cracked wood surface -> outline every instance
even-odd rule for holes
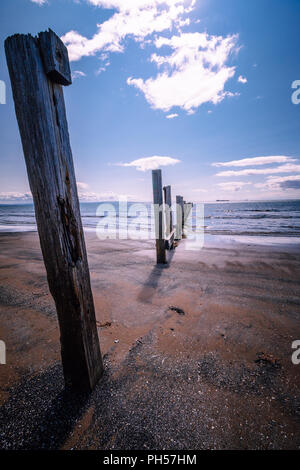
[[[44,59],[48,34],[50,49],[53,43],[53,32],[49,31],[34,37],[30,35],[14,35],[5,40],[5,50],[12,87],[13,95],[26,164],[29,182],[33,198],[39,235],[50,291],[55,301],[60,328],[62,360],[66,384],[76,389],[92,389],[101,375],[103,369],[95,318],[94,306],[90,283],[90,278],[80,212],[72,154],[70,144],[62,86],[46,75]],[[67,70],[66,63],[60,63],[62,70]],[[68,61],[67,56],[59,57],[64,62]],[[56,36],[56,46],[60,44],[60,39]],[[64,51],[63,45],[57,49]]]

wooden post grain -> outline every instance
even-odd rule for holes
[[[163,206],[163,202],[162,179],[161,170],[159,169],[157,170],[152,170],[153,196],[154,207],[155,225],[156,249],[157,260],[157,264],[166,264],[166,256],[164,235],[163,222],[163,211],[162,213]]]
[[[169,185],[163,187],[164,195],[165,208],[166,224],[166,242],[165,244],[167,249],[171,249],[173,248],[175,233],[173,226],[172,205],[171,190],[171,186]]]
[[[192,231],[192,225],[189,225],[188,223],[189,221],[189,217],[192,210],[193,204],[189,202],[184,201],[184,222],[185,236],[191,229]],[[192,224],[192,220],[191,219],[191,224]]]
[[[91,390],[101,376],[103,369],[96,324],[94,306],[90,282],[86,250],[81,220],[72,155],[69,139],[62,85],[72,84],[67,49],[55,34],[50,30],[35,37],[28,35],[14,35],[5,40],[5,50],[12,88],[16,114],[19,126],[30,186],[32,192],[41,247],[45,264],[50,291],[55,301],[60,328],[62,361],[66,385],[78,390]]]
[[[177,194],[176,199],[176,240],[180,240],[182,238],[184,222],[184,214],[183,201],[183,197]]]
[[[184,215],[185,221],[187,221],[189,216],[191,212],[193,207],[193,203],[189,202],[187,203],[185,203]]]
[[[184,230],[185,222],[185,215],[186,205],[186,201],[182,198],[181,198],[182,214],[183,214],[182,219],[182,227]]]
[[[163,191],[164,189],[164,201],[166,206],[166,232],[169,236],[173,229],[172,212],[171,208],[172,204],[171,195],[171,187],[169,184],[168,186],[164,186]]]

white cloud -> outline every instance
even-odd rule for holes
[[[188,3],[183,0],[126,0],[126,2],[123,0],[87,0],[90,4],[108,9],[116,9],[120,11],[128,12],[145,8],[150,8],[154,6],[165,4],[169,6],[175,6],[181,4]],[[194,5],[195,1],[189,3],[193,3]]]
[[[87,191],[79,191],[78,194],[79,200],[82,202],[89,202],[110,201],[115,201],[126,198],[126,199],[131,200],[135,198],[131,195],[126,194],[121,194],[111,191],[104,192],[100,193],[98,193]]]
[[[277,190],[300,190],[300,174],[298,175],[276,177],[272,176],[268,177],[266,181],[263,183],[258,183],[254,185],[255,187],[260,189]]]
[[[47,0],[31,0],[31,2],[41,5],[45,4],[46,2],[47,4]]]
[[[88,191],[89,185],[85,183],[81,182],[77,182],[78,196],[81,202],[87,202],[110,201],[114,201],[118,200],[122,198],[127,198],[128,200],[132,200],[136,199],[133,195],[127,194],[122,194],[110,191],[99,193]],[[22,192],[0,192],[0,201],[3,203],[10,203],[8,202],[20,203],[24,202],[31,203],[33,202],[31,192],[20,193]]]
[[[139,171],[144,171],[157,169],[163,166],[175,165],[176,164],[180,162],[180,160],[171,157],[165,156],[153,156],[151,157],[141,158],[128,163],[119,163],[118,166],[129,167],[134,167]]]
[[[101,55],[100,53],[99,60],[100,60],[104,62],[108,60],[109,56],[109,54],[107,53],[102,53]]]
[[[283,165],[273,168],[265,168],[261,169],[251,168],[243,170],[237,170],[239,171],[232,170],[220,172],[215,175],[218,176],[225,177],[240,176],[257,175],[274,174],[285,173],[300,172],[300,165],[292,164],[285,164],[287,165]]]
[[[146,79],[129,77],[127,83],[140,89],[153,108],[169,111],[173,106],[179,106],[191,114],[203,103],[208,102],[216,104],[222,101],[225,97],[238,96],[238,93],[234,93],[224,90],[225,84],[235,73],[235,68],[226,65],[231,53],[237,50],[236,44],[237,40],[236,35],[226,37],[218,36],[210,36],[205,33],[182,33],[182,27],[190,24],[190,20],[187,15],[193,10],[197,0],[85,0],[92,5],[115,10],[110,18],[97,26],[98,30],[92,37],[88,38],[73,30],[66,33],[62,38],[68,48],[70,61],[76,61],[85,56],[92,56],[99,52],[101,60],[111,52],[123,52],[125,47],[125,38],[131,38],[143,47],[147,44],[153,44],[158,48],[165,46],[170,47],[173,51],[170,55],[164,56],[153,54],[151,60],[156,63],[158,68],[164,68],[157,76]],[[152,36],[167,31],[177,32],[170,38]],[[100,68],[98,72],[102,73],[104,69]]]
[[[70,61],[75,61],[80,59],[84,56],[88,56],[95,55],[98,51],[107,52],[122,52],[124,48],[123,40],[130,35],[135,41],[141,42],[149,35],[167,30],[171,30],[173,26],[180,27],[188,23],[188,20],[183,18],[184,14],[188,13],[196,0],[114,0],[110,1],[102,0],[87,0],[90,4],[104,8],[111,8],[117,10],[107,21],[97,25],[98,30],[94,36],[90,39],[83,36],[76,31],[71,30],[65,34],[62,38],[68,48]]]
[[[173,119],[179,116],[178,115],[177,113],[173,113],[173,114],[166,115],[166,118],[169,119]]]
[[[271,176],[267,178],[267,181],[272,183],[273,184],[281,183],[284,182],[289,181],[293,181],[300,180],[300,174],[296,175],[290,176],[277,177]]]
[[[226,65],[231,53],[237,50],[236,45],[237,39],[236,35],[226,37],[218,36],[210,36],[205,33],[183,33],[170,38],[158,37],[155,42],[156,47],[168,46],[173,50],[173,54],[165,56],[153,54],[150,61],[157,63],[158,68],[163,67],[163,71],[154,78],[144,79],[130,77],[127,81],[128,85],[133,85],[143,92],[147,100],[153,108],[169,111],[174,106],[178,106],[184,109],[189,113],[193,113],[197,107],[206,102],[219,103],[227,96],[234,96],[235,94],[224,90],[225,83],[235,74],[235,67],[230,67]]]
[[[106,70],[106,67],[100,67],[96,70],[95,74],[96,72],[96,75],[100,75],[102,73]]]
[[[239,160],[235,160],[227,162],[217,162],[212,164],[212,166],[219,167],[242,167],[254,165],[262,165],[276,163],[282,163],[293,162],[297,160],[287,156],[258,156],[260,157],[247,158]]]
[[[32,202],[32,196],[30,192],[23,193],[17,192],[0,192],[0,201],[11,202]]]
[[[78,191],[87,189],[89,187],[87,183],[81,182],[77,182],[77,185]]]
[[[219,183],[218,185],[222,190],[229,191],[238,191],[244,187],[245,185],[252,184],[248,182],[232,181],[234,182],[229,182]]]
[[[112,201],[118,200],[125,197],[129,200],[135,199],[132,195],[127,194],[125,195],[110,191],[100,193],[94,192],[88,190],[89,185],[83,182],[77,182],[78,194],[80,201],[85,202]],[[0,202],[13,202],[17,203],[26,202],[31,203],[33,202],[31,193],[29,192],[24,193],[18,192],[0,192]]]
[[[74,80],[81,77],[85,77],[86,75],[85,73],[79,70],[74,70],[76,71],[72,72],[72,79]]]
[[[246,84],[248,80],[247,79],[247,78],[242,76],[241,74],[238,78],[238,82],[243,83],[241,84]]]
[[[89,191],[89,186],[87,183],[81,182],[77,182],[78,194],[79,200],[82,202],[90,202],[107,201],[111,200],[111,201],[126,197],[128,199],[132,199],[133,197],[134,196],[121,194],[111,191],[109,191],[100,193]]]

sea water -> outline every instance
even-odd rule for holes
[[[265,243],[273,241],[289,240],[291,242],[300,242],[300,200],[291,200],[289,201],[229,202],[203,203],[204,219],[201,215],[201,210],[197,210],[197,204],[194,205],[189,224],[192,230],[197,231],[204,230],[204,234],[210,236],[223,236],[243,240],[253,240],[258,238]],[[140,203],[128,202],[127,206],[122,203],[109,201],[98,203],[81,203],[80,207],[83,226],[87,231],[95,231],[99,225],[109,232],[109,228],[114,226],[124,235],[128,226],[144,233],[144,238],[153,238],[153,209],[151,203]],[[14,232],[37,231],[33,204],[1,204],[0,209],[0,232]],[[172,218],[176,221],[175,210]]]

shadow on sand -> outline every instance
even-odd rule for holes
[[[154,266],[152,270],[144,284],[143,288],[138,296],[138,300],[144,302],[150,302],[152,298],[159,283],[160,278],[164,271],[164,270],[169,269],[175,252],[175,248],[171,250],[166,250],[166,254],[167,262],[166,264],[158,264]]]

